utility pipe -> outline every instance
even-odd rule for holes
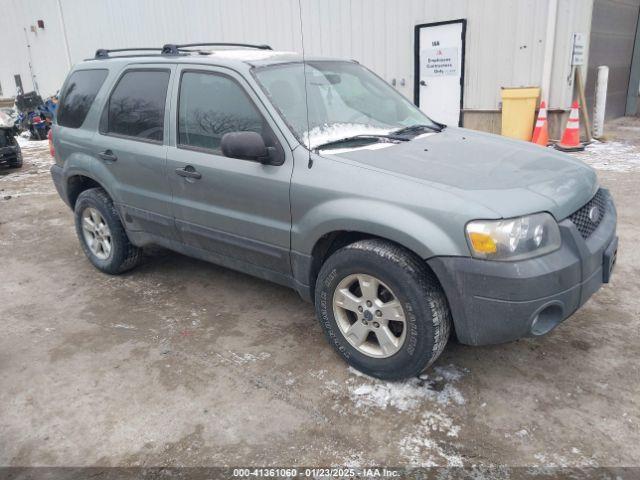
[[[546,100],[548,108],[551,108],[550,101],[550,90],[552,69],[554,48],[555,48],[556,25],[558,9],[558,0],[548,0],[547,22],[546,27],[545,45],[544,54],[541,85],[541,99]]]
[[[60,25],[63,35],[63,40],[65,49],[67,64],[70,70],[72,66],[69,46],[66,27],[61,3],[61,0],[57,0],[57,5],[59,17]]]

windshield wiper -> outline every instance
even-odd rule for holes
[[[442,131],[447,126],[445,125],[434,122],[435,125],[418,124],[402,128],[398,130],[391,132],[394,135],[403,135],[425,130],[429,130],[433,131],[437,133]]]
[[[395,134],[361,134],[359,135],[355,135],[323,143],[314,147],[313,150],[317,152],[322,149],[336,145],[339,145],[353,140],[362,139],[371,139],[376,141],[380,141],[382,139],[387,139],[391,140],[404,142],[409,140],[408,138],[400,136],[396,136]]]

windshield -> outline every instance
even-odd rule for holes
[[[311,61],[306,63],[307,93],[308,97],[305,103],[304,79],[305,69],[302,63],[290,63],[254,69],[255,76],[262,87],[300,142],[312,149],[319,145],[356,135],[388,134],[398,129],[415,125],[426,125],[438,128],[436,124],[383,80],[357,63],[344,61]]]

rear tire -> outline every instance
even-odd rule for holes
[[[447,343],[451,327],[451,315],[445,295],[436,277],[417,256],[401,247],[383,240],[372,239],[359,241],[342,248],[330,256],[320,270],[316,284],[315,299],[316,314],[331,345],[348,363],[363,373],[382,379],[392,380],[406,378],[418,375],[438,358]]]
[[[95,267],[105,273],[112,274],[120,274],[137,266],[142,256],[142,250],[130,243],[113,202],[104,190],[100,188],[93,188],[84,191],[79,195],[74,208],[76,230],[82,249],[87,257]]]

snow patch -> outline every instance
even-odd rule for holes
[[[46,148],[48,152],[48,140],[30,140],[30,132],[22,132],[19,136],[16,137],[18,143],[21,149],[40,148]],[[26,133],[26,136],[23,136],[24,133]]]
[[[309,149],[313,149],[317,146],[329,142],[358,135],[365,135],[369,134],[376,135],[388,135],[393,130],[371,126],[373,125],[349,123],[335,123],[333,124],[325,124],[321,126],[317,126],[303,134],[303,142]]]
[[[388,142],[384,143],[376,143],[359,147],[349,148],[334,149],[320,150],[324,155],[331,154],[339,154],[348,152],[352,151],[363,150],[377,150],[387,148],[396,145],[395,143]]]
[[[402,439],[399,445],[401,453],[411,467],[436,467],[440,466],[457,467],[463,467],[463,458],[453,450],[451,446],[440,443],[428,437],[432,428],[423,420],[415,434]]]
[[[449,382],[456,382],[462,378],[464,372],[452,365],[444,367],[434,367],[435,375],[423,375],[419,378],[414,378],[399,382],[384,382],[364,375],[350,368],[350,371],[369,380],[367,383],[358,383],[349,378],[348,383],[349,396],[358,408],[364,410],[375,408],[381,409],[394,408],[400,411],[406,411],[414,409],[421,405],[424,401],[431,401],[441,405],[448,405],[452,403],[459,405],[465,405],[465,399],[461,392]]]
[[[257,354],[245,353],[237,353],[232,351],[228,351],[228,355],[224,356],[218,353],[217,355],[225,361],[233,363],[237,365],[242,366],[251,363],[269,358],[272,354],[265,352],[261,352]]]
[[[633,145],[615,141],[607,142],[594,141],[592,144],[588,145],[584,151],[580,152],[573,152],[569,154],[583,161],[596,169],[617,172],[625,172],[640,169],[640,149]]]

